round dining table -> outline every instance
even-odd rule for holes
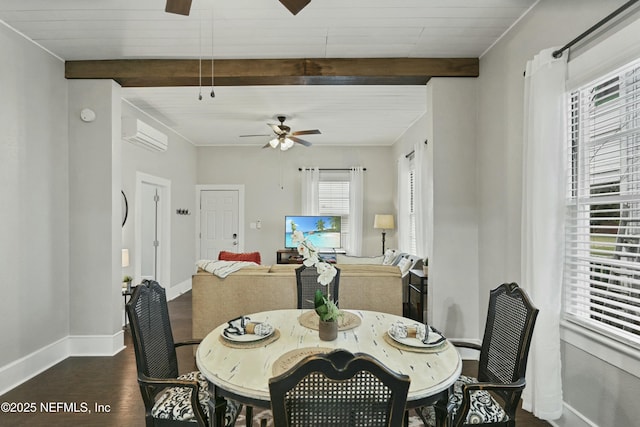
[[[263,322],[273,326],[273,334],[259,340],[243,337],[225,336],[224,331],[228,324],[220,325],[208,334],[199,345],[196,352],[196,365],[208,381],[212,397],[210,408],[212,426],[221,426],[224,413],[224,398],[229,398],[253,407],[270,408],[269,379],[291,368],[306,356],[317,353],[325,353],[337,349],[345,349],[353,353],[367,353],[395,372],[408,375],[411,380],[407,400],[407,410],[427,405],[435,405],[439,425],[446,416],[446,405],[449,394],[462,369],[462,360],[456,348],[446,340],[435,346],[426,348],[412,345],[391,338],[388,332],[392,325],[399,322],[411,327],[416,321],[388,313],[358,310],[345,310],[340,325],[337,340],[323,341],[318,338],[317,317],[313,310],[289,309],[260,312],[245,315],[253,322]]]

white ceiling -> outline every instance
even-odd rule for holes
[[[203,59],[203,67],[211,67],[211,56],[217,59],[305,58],[377,58],[479,57],[516,21],[534,4],[537,0],[313,0],[295,17],[277,0],[194,0],[189,17],[164,13],[165,0],[0,0],[0,20],[64,60],[157,58],[178,59]],[[275,116],[285,114],[292,130],[320,129],[322,135],[311,135],[304,138],[318,145],[392,145],[412,123],[425,113],[425,88],[421,86],[285,86],[215,87],[216,98],[209,97],[211,81],[203,81],[202,101],[198,100],[199,87],[165,88],[123,88],[123,98],[174,129],[196,145],[264,145],[270,137],[238,137],[244,134],[270,134],[266,123],[277,123]]]

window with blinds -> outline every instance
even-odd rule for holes
[[[409,253],[415,254],[417,253],[416,232],[415,204],[415,168],[413,160],[413,156],[410,161],[410,168],[408,176],[409,210]]]
[[[342,225],[341,240],[344,247],[348,237],[349,223],[350,187],[349,175],[344,173],[321,172],[320,176],[318,192],[319,204],[319,215],[339,215],[342,217],[341,221]]]
[[[569,171],[566,225],[566,249],[564,291],[564,312],[566,317],[624,341],[640,344],[640,60],[569,94],[568,128],[569,132]]]

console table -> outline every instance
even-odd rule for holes
[[[276,257],[276,264],[301,264],[304,258],[298,253],[297,249],[293,249],[283,249],[277,250]],[[319,255],[327,261],[333,263],[336,261],[335,258],[336,253],[344,253],[344,250],[338,250],[334,251],[320,251]]]
[[[409,272],[408,295],[409,317],[413,317],[411,315],[412,308],[411,297],[412,292],[418,293],[418,300],[416,303],[417,318],[413,319],[424,323],[424,309],[426,305],[428,290],[428,275],[421,269],[410,269]]]

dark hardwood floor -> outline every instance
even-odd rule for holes
[[[130,333],[125,331],[125,349],[113,357],[70,357],[0,397],[0,402],[10,402],[19,413],[7,412],[3,409],[0,413],[0,426],[120,426],[144,426],[144,409],[136,378],[135,358],[132,346]],[[169,303],[169,309],[175,341],[191,339],[191,293],[187,292]],[[192,347],[178,348],[179,365],[181,372],[187,372],[195,369]],[[517,426],[522,427],[534,427],[551,426],[547,423],[539,420],[526,411],[519,410],[517,416]],[[465,362],[463,372],[472,375],[475,369],[475,362]],[[240,422],[236,424],[243,427],[245,422]]]

